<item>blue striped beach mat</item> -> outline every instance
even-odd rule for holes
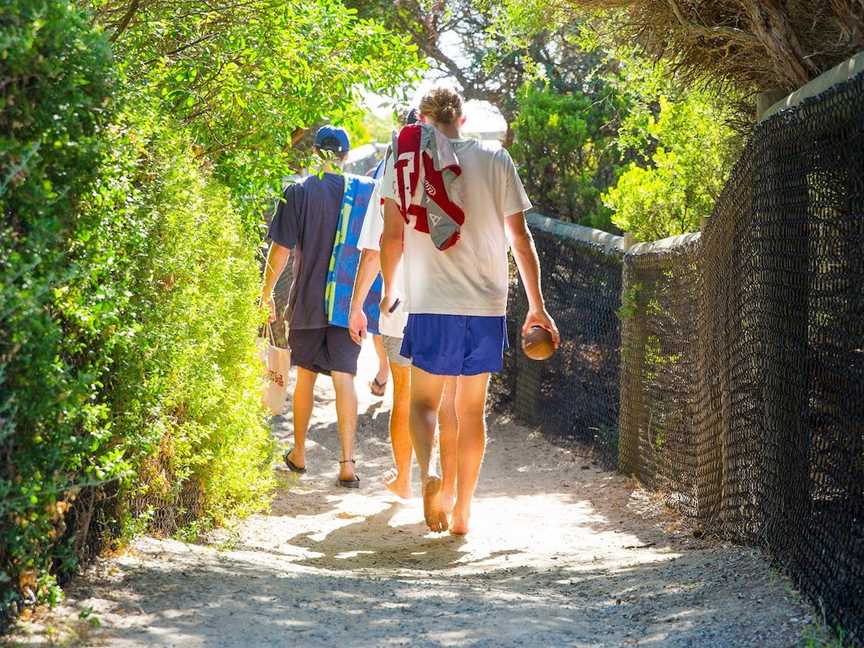
[[[371,178],[346,174],[344,191],[334,246],[330,261],[325,292],[325,308],[330,324],[347,328],[352,294],[361,254],[357,246],[371,195],[374,189],[374,182]],[[376,279],[364,303],[364,311],[367,316],[369,333],[379,334],[378,324],[382,294],[382,280],[380,274]]]

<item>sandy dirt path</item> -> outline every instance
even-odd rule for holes
[[[562,449],[547,442],[539,431],[520,427],[500,417],[490,417],[489,445],[474,512],[473,529],[467,539],[426,532],[418,499],[402,504],[390,496],[379,480],[390,464],[387,424],[390,398],[374,399],[365,385],[374,372],[374,353],[364,348],[357,388],[361,398],[358,467],[363,482],[358,493],[335,488],[338,452],[331,390],[326,379],[320,380],[308,454],[309,474],[299,479],[280,467],[281,486],[270,512],[250,518],[235,531],[218,533],[209,544],[186,544],[171,539],[141,538],[124,554],[99,561],[69,586],[67,603],[18,628],[6,645],[35,646],[66,645],[130,648],[254,648],[282,646],[422,647],[431,646],[516,647],[574,646],[733,647],[786,647],[798,645],[813,613],[788,583],[754,550],[698,539],[623,476],[601,471],[577,449]],[[290,417],[276,419],[274,429],[281,441],[290,442]]]

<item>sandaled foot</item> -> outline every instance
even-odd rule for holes
[[[385,394],[387,382],[386,379],[382,382],[376,377],[369,384],[371,393],[377,397],[383,397]]]
[[[386,472],[383,478],[384,484],[389,491],[401,499],[410,499],[412,494],[410,482],[406,480],[400,480],[398,471],[391,469]]]
[[[355,489],[359,488],[360,483],[360,479],[353,470],[353,466],[356,464],[356,460],[344,460],[339,462],[340,466],[340,473],[336,484],[341,487]],[[351,464],[351,471],[345,469],[347,464]]]
[[[442,506],[442,483],[439,478],[434,476],[428,478],[423,486],[423,494],[424,516],[428,527],[434,532],[443,532],[448,530],[448,517]]]
[[[295,463],[292,456],[295,448],[290,448],[283,453],[283,459],[287,467],[293,472],[300,474],[304,474],[307,472],[305,466],[306,465],[299,465]]]

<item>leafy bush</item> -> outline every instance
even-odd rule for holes
[[[133,470],[127,485],[132,514],[151,514],[156,528],[170,532],[203,516],[203,522],[222,522],[228,516],[250,512],[263,504],[273,481],[269,470],[272,445],[258,403],[258,363],[253,335],[262,318],[254,303],[259,287],[257,241],[248,237],[239,214],[231,206],[228,190],[202,169],[193,155],[191,143],[154,109],[146,96],[137,98],[112,129],[105,172],[82,210],[94,227],[81,235],[76,246],[80,262],[91,270],[76,288],[81,296],[91,296],[82,311],[75,311],[75,322],[90,322],[108,296],[116,315],[88,331],[99,334],[109,330],[118,341],[114,347],[110,404],[112,430]]]
[[[76,272],[67,259],[67,244],[77,225],[79,202],[96,176],[101,148],[100,128],[106,123],[112,74],[108,49],[104,40],[89,27],[86,17],[69,3],[52,0],[9,0],[0,7],[0,223],[0,606],[11,602],[15,587],[32,600],[40,587],[48,596],[57,596],[50,581],[42,577],[55,557],[54,546],[61,532],[71,486],[112,472],[103,454],[106,412],[96,395],[97,376],[105,370],[107,359],[97,351],[74,358],[54,299]]]
[[[610,229],[610,210],[603,205],[600,196],[614,179],[613,171],[617,161],[614,134],[606,128],[619,104],[615,95],[608,91],[601,100],[579,92],[559,93],[547,85],[528,84],[519,94],[519,113],[512,126],[515,137],[511,151],[520,168],[525,187],[538,209],[559,218],[598,228]]]
[[[281,190],[281,181],[304,162],[294,145],[303,131],[324,118],[341,122],[355,107],[358,84],[377,92],[387,91],[396,84],[413,80],[420,64],[414,47],[407,44],[401,35],[388,31],[381,22],[360,19],[339,0],[251,0],[216,3],[203,0],[178,0],[132,4],[126,0],[96,0],[97,18],[115,33],[115,52],[134,84],[148,86],[158,101],[160,111],[175,118],[193,136],[199,155],[213,163],[215,176],[231,189],[235,207],[243,209],[251,225],[260,222],[261,201],[268,202]],[[131,15],[131,21],[117,24],[118,16]]]
[[[297,132],[322,119],[352,114],[357,82],[380,91],[412,76],[418,64],[414,50],[376,23],[360,21],[337,0],[217,5],[197,0],[169,3],[92,2],[96,21],[113,34],[115,61],[95,19],[66,0],[6,0],[0,7],[0,477],[0,622],[23,603],[59,599],[57,581],[107,541],[145,529],[187,533],[263,507],[273,486],[273,445],[258,400],[259,368],[254,339],[263,315],[257,306],[260,208],[303,152],[291,149]]]
[[[649,112],[631,114],[631,125],[641,117],[642,123],[630,137],[642,151],[652,151],[638,162],[631,162],[618,179],[616,184],[603,195],[604,204],[614,212],[612,222],[623,230],[632,232],[637,240],[648,241],[699,230],[701,217],[709,216],[731,168],[734,133],[724,122],[724,114],[713,106],[710,98],[699,92],[693,92],[675,102],[662,95],[658,96],[659,112],[656,118]]]
[[[272,445],[258,403],[254,333],[261,317],[254,301],[258,286],[257,241],[249,239],[225,189],[200,167],[188,138],[149,106],[157,103],[145,95],[134,97],[116,118],[106,112],[113,73],[106,43],[85,16],[63,1],[19,1],[4,6],[0,18],[4,36],[0,58],[2,140],[0,146],[3,221],[0,244],[0,603],[4,609],[30,600],[57,601],[56,575],[71,572],[79,555],[91,553],[104,537],[121,533],[135,518],[139,529],[142,515],[167,532],[194,521],[209,524],[262,507],[271,486]]]

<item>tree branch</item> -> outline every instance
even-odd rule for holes
[[[124,14],[114,32],[109,39],[110,42],[115,42],[120,35],[127,29],[138,9],[142,0],[132,0],[125,14]]]

